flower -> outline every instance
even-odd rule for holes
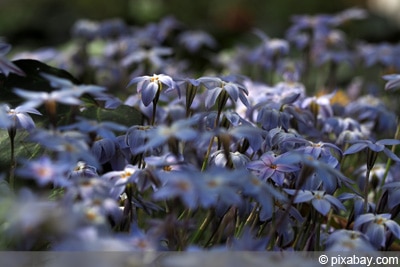
[[[11,108],[7,105],[3,105],[1,106],[2,112],[6,113],[8,118],[9,122],[5,123],[10,125],[6,128],[8,128],[12,127],[16,129],[24,129],[29,131],[30,130],[34,128],[35,128],[35,124],[31,117],[27,114],[29,113],[38,115],[42,115],[39,111],[33,108],[23,106],[19,106],[15,108]]]
[[[326,95],[309,97],[303,100],[301,104],[302,109],[303,108],[309,108],[316,118],[321,117],[322,119],[326,119],[333,116],[333,110],[331,105],[330,100],[336,93],[337,92],[334,92]]]
[[[390,91],[400,88],[400,74],[388,74],[390,75],[385,75],[384,74],[383,79],[387,81],[385,85],[385,90]]]
[[[23,177],[23,178],[35,180],[38,185],[42,187],[52,183],[56,186],[65,186],[70,185],[67,175],[71,169],[71,166],[69,162],[59,161],[55,161],[46,156],[43,156],[39,158],[34,160],[24,160],[23,165],[16,170],[16,174]]]
[[[294,164],[285,164],[283,160],[279,163],[275,163],[281,158],[285,158],[285,154],[277,155],[271,152],[266,152],[261,156],[259,160],[253,161],[247,164],[247,169],[251,170],[257,174],[262,180],[266,180],[270,179],[274,181],[277,185],[282,186],[285,180],[285,174],[297,171],[300,169],[298,165]]]
[[[215,48],[216,46],[216,42],[214,38],[210,35],[207,33],[203,31],[186,31],[182,33],[178,36],[179,43],[180,42],[189,52],[193,53],[198,52],[204,45],[204,47]]]
[[[216,102],[220,110],[224,106],[229,97],[235,103],[239,98],[243,104],[247,107],[250,105],[246,97],[248,93],[247,89],[242,85],[238,83],[216,77],[202,77],[197,80],[209,90],[205,100],[205,105],[207,109],[211,108]]]
[[[393,220],[391,220],[391,215],[386,213],[382,214],[376,214],[368,213],[360,215],[355,221],[353,228],[364,233],[368,236],[370,241],[374,247],[378,249],[385,248],[387,240],[386,234],[389,230],[396,238],[400,238],[400,226]]]
[[[388,192],[387,207],[392,210],[392,209],[400,204],[400,181],[395,181],[397,182],[386,183],[388,184],[383,185],[383,189],[387,190]]]
[[[176,86],[175,83],[171,77],[163,74],[153,74],[153,76],[145,76],[137,77],[132,79],[127,86],[128,87],[134,84],[137,84],[137,91],[141,96],[143,104],[147,107],[153,101],[158,101],[158,96],[156,96],[162,92],[163,86],[167,86],[166,92],[173,90],[176,90],[180,97],[180,92],[179,87]]]
[[[94,134],[103,138],[115,139],[115,135],[114,131],[121,132],[127,130],[126,126],[113,122],[109,121],[105,121],[99,122],[95,120],[89,120],[83,117],[76,117],[78,122],[71,124],[65,126],[59,127],[59,130],[71,130],[75,129],[83,133]]]
[[[364,201],[363,197],[357,194],[353,193],[344,193],[340,195],[339,194],[338,199],[343,202],[349,200],[353,202],[352,212],[354,215],[348,220],[352,220],[360,215],[365,213]],[[370,213],[371,212],[375,210],[375,204],[369,201],[367,209]]]
[[[286,56],[289,52],[289,44],[287,40],[281,39],[272,39],[268,37],[265,33],[258,29],[253,31],[263,42],[258,46],[250,53],[249,58],[249,62],[253,64],[255,63],[267,69],[272,69],[277,67],[278,60]]]
[[[79,161],[76,165],[74,169],[71,171],[70,176],[71,179],[76,180],[79,178],[88,178],[99,177],[98,172],[97,174],[97,169],[93,166],[86,164],[85,162]]]
[[[47,92],[38,92],[15,88],[14,93],[23,98],[24,98],[28,101],[24,103],[25,106],[35,108],[43,104],[53,105],[55,102],[60,103],[68,105],[79,105],[83,103],[79,98],[79,94],[74,90],[56,90],[49,93]]]
[[[17,66],[16,65],[5,58],[4,55],[8,53],[11,49],[11,45],[8,44],[3,42],[0,39],[0,73],[2,73],[6,76],[10,75],[8,74],[10,73],[14,73],[20,76],[25,76],[25,74],[23,70],[22,70]]]
[[[172,139],[179,141],[189,141],[193,140],[198,136],[198,132],[191,127],[191,126],[197,122],[197,118],[192,118],[188,119],[180,120],[173,122],[170,126],[162,125],[158,125],[151,129],[147,133],[147,142],[142,145],[143,146],[138,146],[134,148],[135,154],[144,152],[158,147],[164,144],[168,141]]]
[[[325,216],[329,213],[332,207],[337,210],[345,210],[345,206],[336,198],[331,195],[325,193],[325,191],[321,191],[313,190],[315,191],[304,190],[300,190],[297,194],[295,200],[294,198],[294,203],[300,203],[307,202],[311,201],[312,206],[320,213]],[[294,195],[297,190],[291,189],[284,189],[289,194]]]
[[[173,50],[171,48],[167,47],[153,47],[149,49],[145,49],[138,47],[140,48],[133,49],[122,61],[122,65],[126,67],[130,66],[134,63],[140,63],[145,64],[146,61],[149,61],[154,69],[154,70],[158,70],[165,65],[165,59],[163,59],[163,57],[172,55],[173,54]]]
[[[374,65],[381,65],[385,67],[389,67],[398,66],[398,62],[396,60],[398,53],[399,46],[387,43],[387,42],[376,44],[360,44],[358,48],[358,52],[364,63],[366,67],[370,67]]]
[[[115,139],[104,138],[102,139],[97,140],[92,144],[91,151],[95,157],[96,157],[100,164],[104,164],[116,158],[115,157],[118,144]]]
[[[61,133],[56,131],[50,131],[41,129],[37,129],[31,133],[29,137],[30,141],[35,142],[48,149],[51,151],[57,152],[57,157],[61,160],[69,162],[74,165],[79,161],[83,161],[97,168],[101,167],[100,166],[98,161],[90,150],[88,143],[87,136],[81,133],[74,131],[69,131]]]
[[[245,167],[250,161],[249,157],[244,154],[241,153],[236,151],[237,152],[230,152],[230,159],[232,163],[234,169],[237,169]],[[223,150],[216,150],[210,157],[210,166],[216,166],[225,167],[228,162],[228,161],[225,156],[225,154]]]
[[[137,125],[130,127],[124,137],[125,137],[124,140],[123,144],[127,146],[132,154],[135,155],[141,154],[142,153],[137,150],[138,147],[143,147],[149,139],[149,131],[153,129],[153,127],[149,126],[142,126]]]
[[[164,200],[179,197],[179,198],[185,206],[191,209],[196,209],[199,204],[199,195],[200,183],[202,182],[200,172],[195,172],[191,169],[186,169],[182,170],[169,172],[158,172],[158,177],[163,185],[162,187],[157,189],[153,194],[153,200]]]
[[[343,229],[338,229],[333,232],[328,238],[326,242],[326,251],[350,251],[348,252],[357,251],[375,251],[376,249],[371,245],[367,236],[362,233],[358,231],[347,230]]]
[[[386,164],[380,163],[376,163],[370,171],[369,178],[369,183],[371,186],[370,188],[374,190],[375,192],[380,189],[384,178],[385,176],[385,183],[387,183],[392,182],[394,178],[391,172],[386,173]],[[365,183],[366,179],[367,165],[365,164],[359,168],[355,170],[354,175],[357,177],[359,188],[364,188]]]
[[[356,153],[367,148],[368,153],[367,160],[367,167],[370,171],[375,163],[376,159],[379,152],[383,152],[391,159],[397,162],[400,162],[400,158],[392,152],[392,151],[385,147],[387,145],[396,145],[400,144],[400,140],[392,139],[383,139],[375,142],[368,140],[361,140],[349,141],[353,144],[344,152],[344,155],[347,155]]]
[[[219,202],[221,202],[228,206],[238,206],[242,201],[240,194],[239,196],[240,183],[244,176],[248,174],[247,170],[243,169],[230,170],[223,167],[214,166],[208,169],[204,172],[201,172],[199,177],[202,181],[201,186],[201,190],[199,196],[199,200],[202,207],[207,208],[215,206]]]
[[[297,177],[302,179],[300,179],[295,180],[298,186],[303,184],[302,189],[313,190],[318,190],[322,184],[324,190],[329,194],[331,194],[339,187],[344,183],[345,185],[350,186],[354,182],[343,175],[340,171],[336,169],[337,165],[337,160],[333,157],[328,157],[329,162],[324,162],[319,160],[315,158],[311,155],[305,155],[300,153],[296,151],[285,153],[285,157],[281,157],[280,159],[276,160],[276,163],[297,164],[295,163],[301,164],[301,168],[303,169],[308,167],[312,169],[312,171],[306,173],[307,177]]]
[[[119,198],[121,194],[125,191],[126,185],[130,183],[133,183],[137,177],[139,172],[140,172],[138,168],[135,166],[129,164],[127,165],[126,165],[124,169],[119,171],[111,171],[106,173],[101,176],[101,179],[111,182],[113,186],[110,192],[111,197],[115,199]]]
[[[243,175],[243,179],[241,179],[239,185],[241,188],[244,196],[248,196],[254,198],[260,206],[260,211],[259,215],[261,221],[265,221],[270,219],[275,211],[274,208],[276,200],[283,203],[287,203],[288,201],[285,195],[282,193],[275,187],[268,183],[262,181],[257,177],[250,173],[246,174],[248,175]]]
[[[42,73],[41,75],[48,80],[53,88],[58,89],[51,92],[39,92],[26,90],[18,88],[13,89],[14,93],[21,97],[26,99],[28,101],[24,105],[35,108],[43,104],[50,106],[56,103],[60,103],[68,105],[79,105],[83,102],[78,98],[86,93],[97,93],[105,90],[105,88],[96,86],[88,85],[77,85],[73,84],[70,80],[59,78],[50,74]]]

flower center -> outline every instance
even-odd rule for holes
[[[159,79],[158,75],[154,74],[153,77],[150,78],[150,81],[153,82],[158,82],[159,80]]]
[[[179,181],[177,185],[180,190],[185,191],[189,191],[190,188],[190,184],[188,182],[184,181]]]
[[[383,225],[385,223],[386,219],[382,217],[377,217],[379,218],[376,218],[374,222],[379,225]]]

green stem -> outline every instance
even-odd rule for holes
[[[152,127],[155,123],[156,113],[157,104],[160,96],[161,90],[161,86],[163,85],[159,84],[159,89],[158,89],[156,94],[152,102],[153,102],[153,110],[151,123]]]
[[[368,202],[369,186],[369,181],[370,173],[370,169],[367,168],[365,181],[364,190],[364,210],[366,214],[368,211]]]
[[[213,216],[214,218],[214,213],[213,209],[209,209],[206,217],[200,226],[198,230],[197,230],[190,243],[192,244],[196,244],[198,242],[212,220]]]
[[[10,140],[10,164],[9,183],[11,191],[12,190],[14,190],[15,184],[15,169],[16,165],[15,152],[15,144],[16,128],[14,127],[12,127],[8,129],[8,132]]]
[[[381,185],[380,189],[385,184],[389,171],[390,168],[392,163],[392,159],[390,158],[388,158],[388,160],[386,164],[385,171],[381,184]],[[394,139],[398,140],[400,137],[400,125],[398,122],[396,132],[394,138]],[[395,153],[395,149],[396,145],[392,145],[391,150],[394,154]]]
[[[320,251],[320,242],[321,226],[320,215],[316,211],[314,216],[315,216],[316,225],[316,229],[315,246],[315,251]]]
[[[214,135],[210,140],[206,153],[206,154],[203,161],[201,171],[204,171],[207,167],[208,162],[211,152],[212,146],[214,142]]]

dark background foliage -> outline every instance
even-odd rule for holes
[[[51,0],[0,0],[0,36],[6,37],[8,42],[16,46],[23,46],[34,47],[60,44],[69,39],[71,26],[79,19],[99,20],[118,17],[130,24],[142,25],[152,21],[156,21],[167,15],[172,15],[189,27],[207,30],[216,37],[221,44],[228,45],[252,28],[257,27],[262,29],[272,37],[282,37],[290,22],[291,15],[298,14],[334,13],[353,6],[368,8],[367,0],[343,0],[331,1],[309,0],[296,1],[292,0],[208,0],[198,1],[176,0]],[[352,26],[357,37],[371,41],[379,41],[384,40],[395,41],[398,31],[396,25],[383,17],[372,14],[369,20]]]

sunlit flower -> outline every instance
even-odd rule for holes
[[[180,95],[180,91],[171,77],[163,74],[155,74],[152,76],[145,76],[137,77],[132,79],[127,86],[128,87],[134,84],[137,84],[137,91],[141,96],[142,101],[145,106],[151,105],[149,104],[154,101],[158,102],[158,96],[165,87],[165,92],[168,92],[172,90],[176,90],[179,96]]]
[[[123,170],[113,171],[108,172],[102,175],[101,177],[102,179],[110,182],[113,186],[110,192],[110,195],[115,199],[117,199],[124,191],[127,185],[127,184],[135,182],[135,180],[137,177],[140,170],[135,166],[129,164],[128,163]]]
[[[7,105],[3,105],[1,106],[2,112],[3,112],[7,115],[9,122],[5,123],[9,126],[7,128],[23,129],[28,130],[35,128],[35,124],[29,114],[43,115],[39,112],[39,111],[33,108],[23,106],[19,106],[15,108],[11,108]]]

